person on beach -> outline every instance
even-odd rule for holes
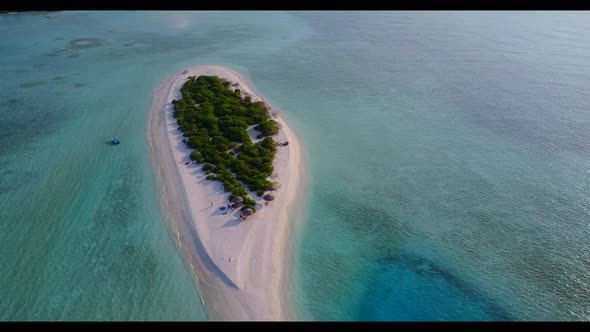
[[[211,200],[211,207],[213,207],[213,202]]]

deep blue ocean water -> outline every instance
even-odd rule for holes
[[[161,81],[192,64],[223,64],[244,73],[273,105],[278,106],[300,136],[309,160],[304,225],[292,271],[295,313],[300,320],[586,320],[590,317],[590,258],[587,244],[590,237],[590,122],[588,86],[590,82],[590,21],[586,12],[67,12],[7,15],[0,18],[0,320],[206,320],[194,280],[163,224],[146,139],[146,124],[152,93]],[[124,144],[114,147],[105,142],[117,134]]]

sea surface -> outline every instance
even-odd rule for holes
[[[196,283],[165,226],[147,144],[146,125],[152,94],[160,82],[187,67],[199,64],[222,64],[243,73],[273,105],[279,109],[301,138],[308,160],[303,227],[297,242],[289,287],[297,319],[365,321],[590,320],[590,64],[590,15],[586,12],[409,12],[311,12],[149,12],[67,12],[0,15],[0,320],[207,320]],[[123,141],[118,147],[107,143],[114,135]]]

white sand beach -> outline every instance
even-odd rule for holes
[[[273,119],[282,126],[278,135],[273,137],[278,143],[288,141],[288,146],[279,146],[275,160],[275,173],[272,181],[280,182],[280,187],[275,193],[275,200],[265,207],[263,199],[254,193],[249,193],[257,202],[257,211],[244,222],[240,222],[239,209],[228,215],[218,208],[228,203],[229,194],[222,191],[220,182],[206,180],[200,164],[184,165],[189,159],[190,149],[182,141],[183,137],[174,118],[172,100],[180,98],[180,88],[189,76],[215,75],[239,85],[233,87],[251,95],[253,100],[261,100],[247,80],[235,71],[221,66],[203,65],[190,68],[162,83],[155,93],[148,123],[148,137],[161,194],[163,209],[168,228],[198,279],[198,287],[210,320],[288,320],[285,297],[285,271],[289,253],[286,249],[292,235],[289,223],[300,222],[292,213],[301,197],[303,181],[303,166],[300,142],[282,118],[272,109]],[[250,130],[251,137],[255,136],[254,130]]]

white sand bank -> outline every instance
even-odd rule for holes
[[[184,165],[189,159],[190,150],[182,141],[183,137],[172,114],[173,110],[172,100],[180,98],[180,88],[189,76],[215,75],[237,84],[243,95],[248,92],[254,100],[260,100],[247,80],[231,69],[220,66],[207,65],[193,67],[165,81],[155,92],[148,125],[148,136],[162,197],[163,208],[168,225],[199,281],[199,287],[209,318],[213,320],[286,320],[284,290],[287,248],[291,235],[290,222],[301,222],[288,217],[302,194],[303,163],[300,142],[279,114],[272,118],[281,125],[280,133],[273,138],[278,142],[289,141],[289,146],[279,146],[274,164],[276,177],[271,180],[280,182],[280,187],[275,193],[276,199],[265,207],[263,199],[250,192],[251,197],[257,201],[257,212],[245,222],[240,222],[238,209],[231,214],[226,214],[218,207],[228,203],[229,194],[222,191],[220,182],[206,180],[199,164]]]

